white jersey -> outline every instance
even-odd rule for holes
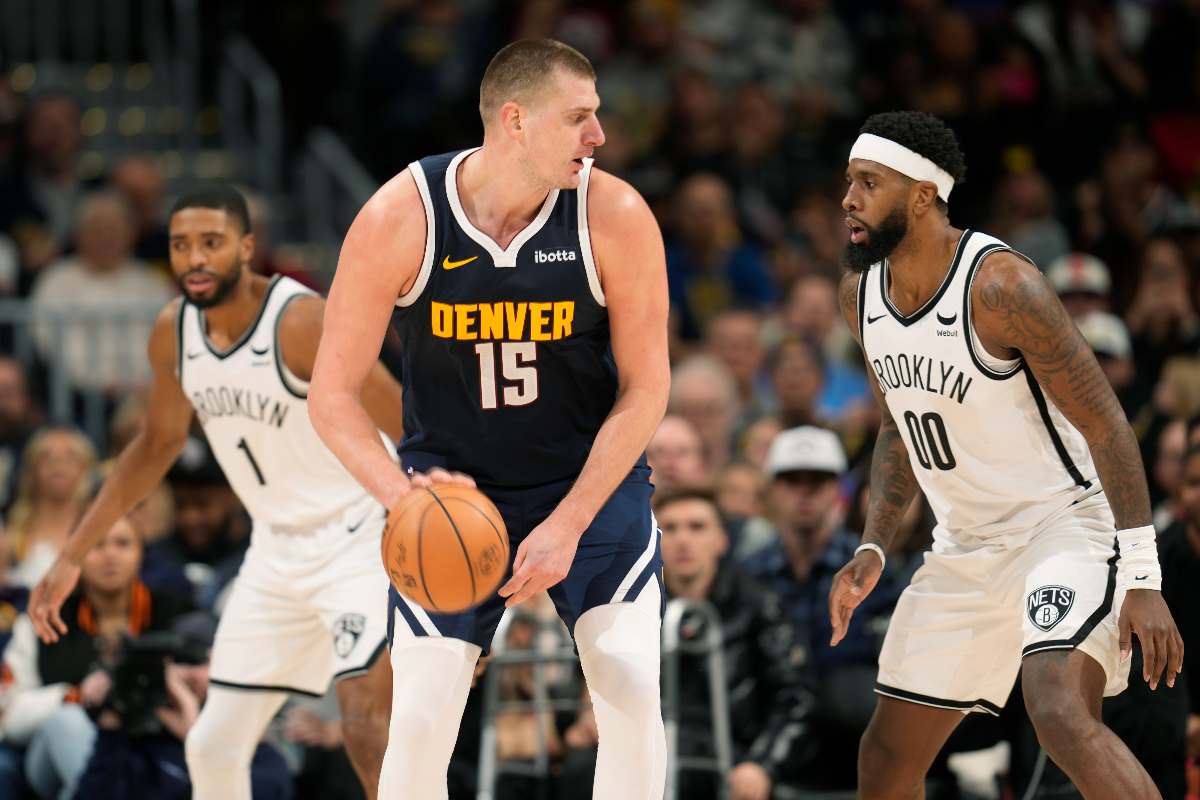
[[[907,447],[913,471],[939,522],[939,535],[965,535],[985,539],[1028,536],[1063,508],[1101,490],[1086,440],[1045,394],[1023,358],[1009,361],[993,358],[981,345],[971,322],[971,289],[980,264],[989,253],[1012,249],[996,238],[964,230],[950,269],[936,293],[919,309],[905,317],[890,303],[887,260],[873,266],[860,277],[858,296],[859,326],[864,352]]]
[[[209,342],[203,311],[183,299],[176,318],[177,374],[184,391],[192,403],[215,457],[253,520],[269,524],[272,529],[295,533],[311,532],[367,495],[323,442],[311,424],[307,404],[308,383],[297,378],[285,365],[279,348],[278,325],[292,300],[317,294],[290,278],[275,276],[268,285],[255,321],[230,348],[221,351]]]

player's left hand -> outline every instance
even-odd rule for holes
[[[512,578],[499,589],[499,595],[507,598],[506,607],[512,607],[562,581],[567,575],[573,562],[578,543],[579,534],[556,522],[552,516],[533,530],[519,546],[514,561]]]
[[[1131,634],[1136,633],[1141,643],[1143,652],[1143,676],[1152,689],[1156,689],[1165,667],[1167,685],[1173,688],[1177,674],[1182,670],[1184,654],[1184,643],[1168,608],[1159,591],[1144,589],[1134,589],[1127,592],[1123,603],[1119,620],[1121,660],[1129,657],[1132,647]]]
[[[437,483],[449,483],[462,485],[475,488],[476,484],[472,477],[463,473],[449,471],[442,468],[433,468],[427,472],[413,474],[410,479],[411,486],[424,488],[429,487]]]

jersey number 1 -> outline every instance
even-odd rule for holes
[[[244,452],[255,474],[260,485],[265,485],[266,481],[257,462],[252,453],[246,440],[243,438],[239,440],[237,447]]]
[[[913,446],[912,451],[920,465],[930,471],[935,464],[938,469],[945,471],[953,469],[956,465],[956,460],[951,450],[947,431],[943,420],[938,413],[929,412],[922,415],[920,421],[912,411],[906,411],[904,416]]]
[[[521,386],[502,386],[504,406],[523,406],[531,403],[538,398],[538,375],[536,367],[523,365],[537,360],[536,342],[500,342],[501,362],[501,372],[504,379],[519,382]],[[478,357],[480,372],[481,406],[485,411],[498,408],[495,356],[495,343],[481,343],[474,346]]]

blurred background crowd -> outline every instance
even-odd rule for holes
[[[180,742],[203,700],[212,627],[248,543],[249,521],[198,431],[163,484],[88,557],[79,593],[63,612],[72,633],[55,645],[37,645],[21,613],[30,588],[48,568],[108,465],[143,422],[148,320],[175,292],[168,265],[165,209],[196,180],[234,179],[249,197],[258,246],[253,268],[326,288],[346,221],[368,193],[417,157],[478,144],[477,85],[492,54],[512,39],[546,35],[574,45],[596,64],[605,141],[596,164],[632,183],[651,203],[667,241],[673,376],[669,411],[649,445],[669,595],[711,603],[720,615],[734,766],[724,778],[685,773],[680,797],[715,797],[722,783],[734,799],[841,797],[853,790],[856,743],[872,710],[875,660],[894,603],[932,541],[933,515],[918,495],[889,551],[887,573],[835,649],[825,603],[832,577],[858,546],[869,492],[867,470],[880,415],[838,304],[846,155],[862,121],[877,110],[916,109],[940,116],[955,130],[970,171],[949,209],[952,224],[997,235],[1038,263],[1097,355],[1141,442],[1164,563],[1164,591],[1186,642],[1200,642],[1200,2],[1196,0],[418,0],[208,0],[162,4],[175,32],[121,55],[112,34],[72,35],[66,1],[0,0],[0,645],[5,643],[0,713],[0,798],[189,797]],[[1017,688],[1003,716],[969,716],[930,775],[930,798],[1073,797],[1069,781],[1040,755]],[[596,739],[584,688],[568,667],[555,667],[550,688],[579,707],[552,713],[502,712],[496,720],[499,759],[532,762],[544,746],[552,779],[503,777],[498,797],[587,798]],[[1200,796],[1200,675],[1153,694],[1138,682],[1105,705],[1106,719],[1143,761],[1169,800]],[[341,743],[335,704],[301,698],[288,704],[255,760],[255,798],[359,798]],[[122,636],[173,636],[164,710],[121,714],[105,702],[120,674]],[[708,661],[686,655],[679,690],[679,753],[712,754]],[[483,681],[472,695],[451,774],[452,799],[475,796]],[[536,647],[546,608],[534,602],[506,629],[509,648]],[[508,666],[496,685],[508,701],[536,695],[533,669]],[[122,6],[149,43],[154,0]],[[321,205],[320,168],[346,200]],[[710,620],[687,617],[681,635],[701,639]],[[391,337],[383,355],[392,364],[403,344]]]

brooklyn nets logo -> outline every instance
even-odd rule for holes
[[[365,629],[365,616],[354,613],[349,613],[341,616],[335,622],[332,629],[336,654],[340,657],[346,657],[353,649],[359,637]]]
[[[1072,607],[1075,596],[1074,591],[1068,588],[1059,586],[1045,586],[1031,592],[1027,598],[1027,613],[1033,624],[1043,631],[1048,631],[1056,626],[1068,613]]]

